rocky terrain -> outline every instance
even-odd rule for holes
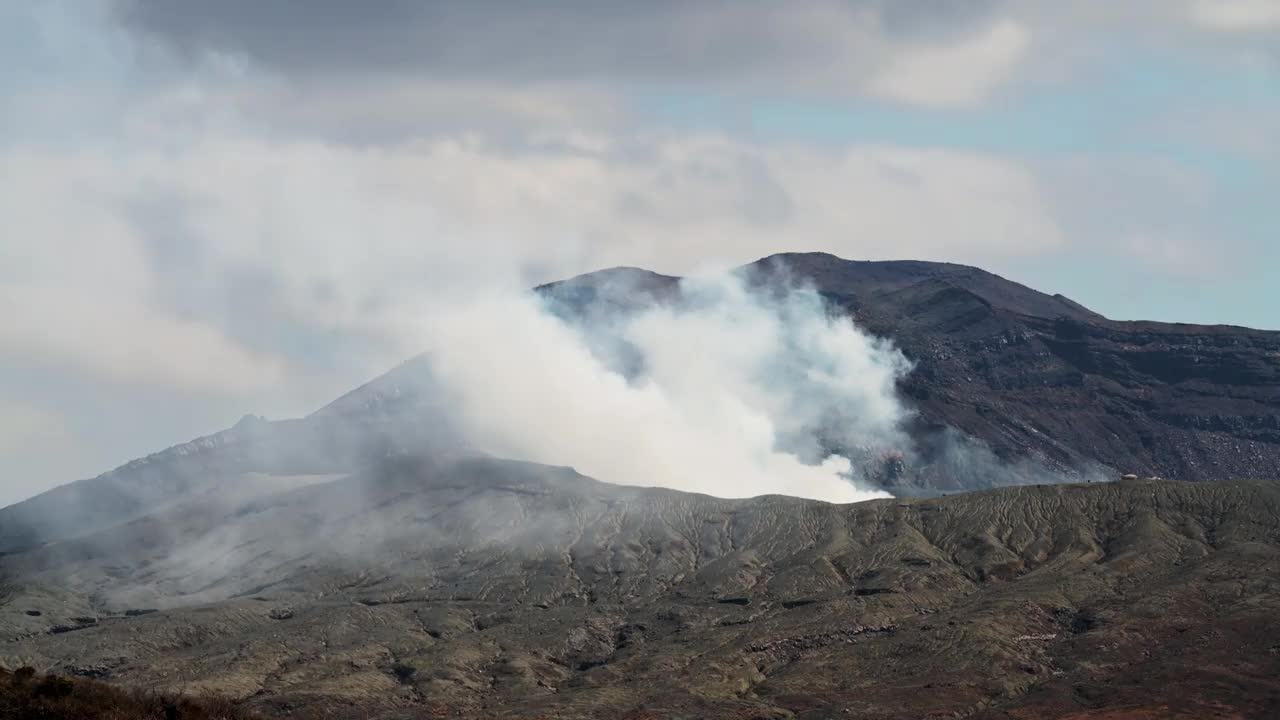
[[[231,696],[263,714],[298,717],[651,718],[942,718],[1264,718],[1280,708],[1280,483],[1235,481],[1208,483],[1149,481],[1017,487],[924,500],[884,500],[844,506],[776,496],[735,500],[599,483],[567,469],[481,459],[442,462],[404,457],[343,479],[217,505],[206,501],[0,560],[6,580],[0,605],[0,665],[103,679],[128,686]]]
[[[821,255],[787,256],[791,273],[812,279],[834,304],[846,310],[871,332],[892,338],[917,365],[902,389],[920,412],[921,425],[953,428],[990,446],[1001,458],[1036,457],[1061,467],[1082,467],[1095,460],[1121,472],[1196,480],[1280,476],[1280,333],[1242,328],[1108,320],[1061,296],[1047,296],[972,267],[929,263],[855,263]]]
[[[910,446],[867,471],[900,498],[842,506],[775,495],[738,500],[596,482],[572,470],[491,458],[470,447],[450,421],[450,395],[433,382],[427,358],[415,358],[302,419],[275,421],[249,416],[228,429],[0,510],[0,670],[23,667],[133,688],[230,697],[246,710],[280,717],[687,718],[1264,718],[1280,713],[1280,403],[1280,332],[1108,320],[1061,296],[1048,296],[974,268],[932,263],[861,263],[816,254],[770,257],[740,271],[763,292],[801,282],[816,286],[831,308],[899,346],[915,365],[898,390],[911,407]],[[680,298],[680,279],[620,267],[536,288],[554,312],[576,323]],[[1124,473],[1179,478],[1070,483]]]

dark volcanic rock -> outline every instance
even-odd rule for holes
[[[794,274],[810,277],[834,304],[845,309],[873,333],[891,337],[918,366],[902,387],[926,423],[946,425],[985,442],[1002,457],[1041,456],[1068,467],[1094,460],[1124,472],[1199,480],[1241,477],[1280,478],[1280,333],[1234,327],[1110,321],[1060,296],[1050,297],[977,269],[924,263],[855,263],[827,256],[786,256],[782,259]]]
[[[1112,321],[1060,295],[1050,296],[973,267],[929,262],[856,262],[820,253],[775,255],[743,268],[755,283],[806,281],[871,333],[890,338],[916,366],[900,388],[918,414],[912,429],[925,461],[944,454],[962,436],[975,439],[1007,463],[1026,458],[1079,478],[1097,463],[1114,472],[1195,480],[1280,477],[1280,333],[1236,327]],[[955,466],[938,469],[913,468],[886,474],[885,486],[906,489],[962,490],[986,486],[992,478],[967,477]],[[678,291],[678,279],[620,269],[599,276],[612,305],[623,305],[617,294],[634,283],[644,288],[641,297],[667,297]],[[598,295],[587,291],[597,273],[539,288],[563,308]]]

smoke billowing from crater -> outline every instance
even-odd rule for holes
[[[818,293],[802,287],[759,289],[735,275],[715,274],[686,279],[669,299],[638,308],[602,310],[599,302],[579,317],[556,313],[544,297],[506,294],[436,308],[425,317],[426,342],[434,373],[449,392],[463,430],[473,444],[496,455],[568,466],[605,481],[645,486],[660,486],[727,497],[784,494],[847,503],[886,495],[868,488],[849,455],[906,446],[900,425],[907,412],[894,393],[897,380],[910,369],[907,360],[888,343],[866,335],[847,318],[829,313]]]

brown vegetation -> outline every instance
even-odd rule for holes
[[[185,697],[119,688],[86,679],[36,674],[32,668],[24,667],[12,672],[0,668],[0,720],[251,720],[253,716],[241,710],[231,701],[215,697]]]

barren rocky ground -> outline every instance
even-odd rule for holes
[[[1142,481],[1012,488],[923,500],[885,500],[845,506],[781,497],[735,500],[602,484],[565,469],[483,459],[438,462],[403,458],[339,480],[230,501],[180,507],[84,538],[4,557],[0,564],[7,579],[0,611],[0,663],[103,678],[130,686],[229,694],[266,713],[299,717],[651,718],[718,717],[1264,718],[1280,711],[1280,488],[1275,483]]]
[[[601,483],[570,470],[484,457],[461,440],[424,357],[412,360],[304,418],[274,422],[257,418],[0,510],[0,668],[69,674],[134,688],[227,695],[251,710],[282,717],[640,718],[1063,718],[1105,720],[1280,717],[1280,410],[1280,333],[1238,328],[1114,322],[1062,297],[1045,295],[974,268],[928,263],[854,263],[823,255],[792,255],[744,269],[757,283],[806,282],[873,333],[890,338],[916,366],[899,388],[914,412],[901,461],[868,468],[872,477],[901,498],[843,506],[779,496],[735,500]],[[537,289],[552,307],[570,320],[669,300],[680,291],[677,278],[618,268]],[[1126,471],[1195,480],[1048,483],[1118,475]]]

